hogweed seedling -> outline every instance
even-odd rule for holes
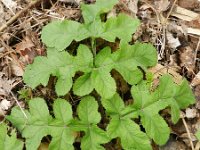
[[[58,77],[55,86],[55,90],[58,96],[66,95],[71,89],[75,95],[82,97],[77,109],[77,113],[73,112],[70,104],[66,100],[58,98],[54,101],[53,108],[53,112],[54,116],[50,115],[47,104],[43,98],[35,98],[29,101],[29,110],[25,110],[27,117],[26,119],[18,107],[13,108],[11,114],[7,118],[18,130],[25,139],[25,145],[28,150],[36,150],[39,146],[43,137],[50,135],[52,139],[48,149],[53,150],[70,150],[74,149],[73,144],[77,138],[78,132],[85,132],[81,139],[81,149],[86,150],[101,150],[105,149],[103,145],[116,138],[120,139],[122,148],[126,150],[151,150],[151,138],[158,144],[162,145],[166,143],[170,134],[170,129],[165,121],[159,112],[166,108],[170,108],[172,121],[176,124],[180,117],[180,110],[185,108],[194,103],[195,100],[191,90],[186,80],[183,80],[182,84],[178,85],[174,83],[170,75],[165,75],[160,78],[160,82],[157,88],[152,88],[152,80],[143,80],[143,73],[140,69],[144,70],[157,64],[157,53],[155,48],[150,44],[137,42],[133,45],[129,44],[133,34],[139,26],[139,20],[124,14],[120,14],[116,17],[109,18],[105,21],[101,21],[101,15],[111,10],[118,0],[97,0],[95,4],[87,5],[82,3],[81,7],[84,23],[79,23],[71,20],[57,21],[50,23],[43,28],[41,36],[42,40],[47,46],[47,56],[40,56],[36,57],[33,63],[27,66],[23,78],[25,83],[33,89],[40,85],[47,86],[50,76]],[[131,93],[134,103],[126,106],[117,91],[116,83],[110,72],[114,69],[120,73],[126,82],[132,86]],[[120,46],[112,52],[111,48],[108,46],[97,52],[96,47],[97,38],[114,43],[116,38],[120,39]],[[75,55],[70,54],[66,49],[73,41],[79,42],[85,39],[90,39],[91,45],[80,44]],[[100,102],[105,110],[107,116],[101,115],[98,111],[99,106],[94,97],[90,96],[94,89],[100,96]],[[103,129],[98,126],[103,116],[109,119],[106,129]],[[146,131],[141,130],[138,124],[133,120],[137,119]],[[73,78],[78,71],[83,73],[75,80]],[[76,118],[71,114],[77,114]]]

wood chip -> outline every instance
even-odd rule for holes
[[[185,21],[191,21],[198,17],[199,15],[199,14],[194,12],[178,6],[176,6],[171,15],[176,17]]]

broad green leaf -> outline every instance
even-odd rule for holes
[[[54,49],[49,49],[48,52],[47,57],[37,57],[34,61],[34,63],[30,65],[26,68],[25,73],[23,77],[26,84],[33,88],[41,84],[45,86],[47,85],[50,75],[57,76],[58,78],[55,88],[56,89],[56,93],[60,96],[64,95],[71,89],[72,85],[72,77],[75,75],[76,71],[82,71],[84,70],[86,72],[90,71],[92,66],[93,66],[93,60],[92,55],[88,47],[83,45],[79,45],[78,52],[77,56],[72,56],[67,52],[61,52],[57,51]]]
[[[132,37],[132,35],[136,30],[138,27],[140,23],[138,19],[134,19],[131,17],[127,15],[123,14],[119,14],[119,16],[110,18],[107,20],[104,26],[104,30],[100,37],[106,40],[111,42],[115,42],[116,37],[117,37],[122,40],[126,42],[130,42]]]
[[[184,79],[182,83],[179,87],[175,95],[175,97],[174,97],[178,105],[179,105],[180,109],[183,109],[187,107],[191,104],[194,104],[195,103],[195,99],[194,94],[193,94],[191,89],[187,81]]]
[[[131,91],[132,94],[134,99],[134,108],[141,109],[142,109],[149,105],[153,102],[153,100],[148,87],[147,88],[146,82],[141,82],[140,84],[136,86],[132,86]]]
[[[99,123],[99,122],[101,118],[100,113],[98,111],[98,104],[93,97],[89,96],[82,98],[80,103],[78,107],[78,115],[82,122],[88,125],[91,124],[95,124]]]
[[[122,147],[126,150],[132,149],[137,150],[152,150],[151,145],[149,140],[145,133],[142,132],[137,124],[131,120],[131,117],[123,116],[123,110],[127,109],[126,108],[122,100],[119,95],[115,94],[112,98],[108,99],[103,99],[102,102],[103,105],[106,110],[107,113],[111,118],[110,122],[107,128],[107,131],[111,138],[114,138],[119,137],[121,140]]]
[[[73,90],[76,95],[82,96],[87,95],[92,92],[93,88],[94,89],[91,78],[91,73],[87,73],[83,75],[76,80],[73,86]]]
[[[158,114],[160,110],[164,109],[169,105],[169,101],[163,101],[159,99],[152,99],[154,98],[150,92],[150,88],[146,82],[141,82],[139,85],[135,86],[132,87],[131,92],[134,99],[134,102],[133,107],[137,109],[139,116],[140,114],[142,124],[144,127],[146,132],[150,137],[154,139],[154,140],[157,144],[162,145],[166,143],[169,137],[170,132],[168,127],[166,123],[160,115]]]
[[[121,114],[121,113],[125,107],[124,104],[124,103],[118,94],[115,94],[112,98],[108,99],[102,99],[102,103],[103,105],[106,109],[107,114],[112,115],[117,115]]]
[[[11,136],[7,135],[7,126],[5,124],[1,123],[0,126],[0,146],[1,150],[22,150],[23,148],[23,142],[17,139],[15,131],[13,131],[11,132]]]
[[[48,107],[47,106],[44,100],[40,98],[36,98],[29,101],[29,111],[25,111],[28,117],[21,118],[22,114],[23,114],[18,108],[14,108],[11,113],[12,114],[6,118],[13,123],[16,127],[20,129],[20,132],[22,132],[22,136],[27,139],[26,140],[26,148],[30,150],[34,150],[38,148],[41,142],[42,138],[48,135],[52,135],[52,141],[50,144],[49,149],[52,150],[61,150],[66,149],[73,150],[73,146],[74,138],[75,138],[74,134],[68,126],[71,122],[72,118],[72,111],[71,107],[69,103],[62,99],[56,99],[53,105],[53,110],[55,115],[54,119],[49,113]],[[21,121],[17,121],[19,117],[15,117],[20,115]]]
[[[114,69],[116,69],[124,78],[127,82],[131,84],[135,84],[135,79],[133,78],[139,78],[137,77],[133,77],[136,71],[139,76],[141,80],[143,78],[142,73],[140,74],[138,74],[139,71],[137,67],[139,66],[142,67],[147,67],[154,66],[157,62],[157,54],[155,49],[152,45],[148,44],[136,43],[136,44],[131,46],[127,44],[123,43],[121,43],[120,49],[115,52],[112,56],[114,63]]]
[[[183,81],[181,85],[176,85],[173,81],[171,76],[167,75],[163,75],[160,79],[160,82],[158,87],[154,93],[153,94],[155,99],[158,100],[163,100],[163,102],[167,102],[166,101],[170,104],[167,104],[171,107],[171,111],[172,119],[173,123],[177,123],[180,117],[180,109],[183,109],[192,104],[195,102],[195,99],[189,86],[186,80]]]
[[[146,113],[142,113],[141,118],[142,125],[144,126],[145,130],[150,137],[154,139],[153,140],[158,144],[161,145],[165,144],[168,140],[169,139],[170,131],[168,126],[164,119],[159,115],[158,114],[156,115],[151,115],[151,113],[149,112],[144,112]]]
[[[100,95],[101,96],[105,98],[109,98],[113,96],[115,94],[116,90],[116,83],[114,79],[112,78],[110,73],[103,69],[99,69],[97,70],[93,70],[91,77],[92,79],[92,85],[93,85],[95,89]]]
[[[47,46],[48,47],[53,47],[60,51],[63,50],[70,45],[73,40],[80,41],[87,38],[88,36],[88,31],[85,29],[83,25],[79,23],[74,21],[65,20],[63,21],[57,21],[50,23],[44,27],[41,34],[42,42],[44,42]]]
[[[142,132],[137,124],[130,119],[126,119],[120,118],[117,116],[113,116],[107,128],[108,134],[113,138],[119,137],[121,140],[122,147],[126,150],[131,150],[129,149],[138,150],[152,150],[150,142],[148,138],[145,133]]]
[[[45,57],[36,57],[33,64],[29,65],[25,68],[25,72],[23,78],[24,82],[29,86],[32,88],[34,88],[40,84],[44,85],[45,86],[46,86],[49,80],[50,75],[54,70],[52,67],[48,67],[50,66],[49,63],[48,59]]]
[[[104,0],[97,0],[95,4],[88,5],[84,4],[81,5],[82,15],[83,13],[84,22],[87,24],[93,22],[97,21],[95,20],[100,20],[100,14],[105,13],[111,10],[116,3],[117,5],[118,0],[108,0],[110,1]]]
[[[96,124],[100,122],[101,117],[99,112],[98,111],[98,104],[93,97],[89,96],[87,96],[82,99],[78,107],[78,115],[80,119],[81,120],[77,120],[73,123],[71,125],[73,129],[80,131],[80,130],[85,132],[85,134],[82,139],[81,142],[81,148],[84,150],[101,150],[105,149],[99,144],[107,143],[110,140],[106,133],[106,132],[99,128],[98,127]]]
[[[171,76],[167,75],[163,75],[160,79],[159,85],[155,92],[154,93],[154,97],[156,100],[161,99],[168,99],[172,98],[175,94],[177,90],[177,87],[173,81]]]

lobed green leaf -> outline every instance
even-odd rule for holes
[[[16,150],[22,150],[23,148],[23,143],[20,139],[19,141],[16,136],[16,132],[14,130],[12,131],[10,137],[7,133],[7,126],[5,124],[1,123],[0,126],[0,146],[1,150],[11,150],[15,149]]]

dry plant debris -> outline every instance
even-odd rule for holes
[[[196,104],[183,111],[183,120],[179,122],[177,126],[170,125],[172,133],[168,142],[165,146],[160,147],[155,144],[154,149],[169,150],[181,149],[186,150],[193,149],[198,150],[200,144],[195,136],[196,131],[200,129],[200,48],[199,44],[200,34],[200,0],[158,0],[154,1],[146,0],[120,0],[120,4],[116,5],[112,12],[108,15],[116,15],[121,11],[133,17],[137,16],[142,23],[138,30],[133,37],[133,41],[138,40],[144,42],[152,42],[157,49],[159,60],[159,64],[155,67],[149,70],[154,74],[155,78],[154,80],[156,85],[156,78],[166,73],[172,74],[174,82],[179,83],[185,77],[190,83],[196,97]],[[3,120],[5,115],[9,115],[11,106],[19,105],[23,108],[26,104],[25,97],[42,96],[49,100],[49,105],[53,104],[50,100],[55,99],[55,94],[52,90],[52,84],[56,81],[52,78],[52,82],[47,88],[39,87],[32,93],[24,92],[23,98],[19,98],[20,96],[17,91],[23,89],[27,90],[26,85],[22,83],[22,76],[24,72],[24,67],[28,64],[32,63],[36,56],[46,54],[44,45],[40,41],[41,28],[46,24],[54,20],[72,19],[80,22],[82,18],[80,11],[80,3],[84,2],[93,4],[94,0],[61,0],[57,1],[51,0],[45,0],[41,1],[35,5],[30,7],[32,1],[26,0],[2,0],[0,3],[0,29],[1,34],[0,49],[0,120]],[[123,83],[122,77],[117,75],[119,88],[126,97],[129,86]],[[74,100],[75,106],[79,102],[80,98],[73,95],[66,95],[69,99]],[[48,140],[40,145],[46,148],[49,144],[45,144]],[[108,145],[106,149],[110,150],[113,145]],[[168,117],[166,111],[161,115]],[[169,123],[172,121],[166,119]],[[23,13],[26,8],[26,13]],[[41,91],[47,91],[42,93]],[[119,147],[114,149],[120,149]]]

